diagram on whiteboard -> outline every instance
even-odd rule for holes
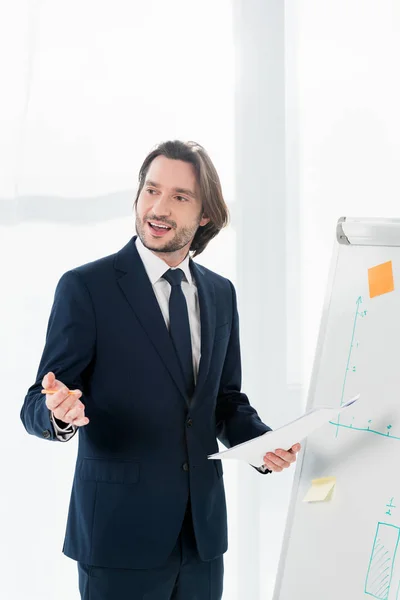
[[[369,595],[378,600],[389,600],[389,596],[397,599],[399,595],[391,596],[391,590],[394,566],[396,561],[400,535],[400,528],[391,524],[383,522],[378,522],[370,559],[365,586],[365,594]]]
[[[400,580],[397,581],[398,577],[399,565],[396,564],[398,557],[398,549],[400,538],[400,527],[387,522],[378,522],[368,566],[364,590],[365,594],[373,597],[378,600],[399,600],[400,584]],[[388,510],[384,513],[389,516],[393,516],[391,510],[397,507],[393,504],[394,498],[391,498],[389,502],[386,506]]]
[[[356,358],[356,354],[359,347],[359,342],[357,339],[357,329],[361,320],[368,318],[368,310],[362,308],[363,299],[360,295],[357,299],[354,317],[353,321],[350,345],[347,357],[347,361],[343,380],[340,406],[343,405],[346,393],[346,387],[349,375],[357,372]],[[400,440],[400,435],[395,435],[391,432],[392,424],[388,423],[385,428],[378,429],[374,427],[372,420],[369,420],[365,423],[354,423],[354,419],[350,422],[345,423],[341,421],[341,415],[338,414],[337,421],[330,421],[331,424],[335,426],[335,437],[338,437],[340,429],[345,429],[349,430],[362,431],[385,437],[390,437],[391,439]]]

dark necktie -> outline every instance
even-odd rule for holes
[[[186,300],[181,287],[181,284],[184,274],[181,269],[170,269],[162,276],[171,284],[171,292],[169,301],[170,335],[180,363],[185,382],[186,392],[191,399],[194,389],[194,379],[192,357],[191,339],[188,312]]]

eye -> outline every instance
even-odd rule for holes
[[[186,197],[180,196],[176,196],[177,199],[179,199],[179,202],[184,202],[188,200]]]
[[[155,190],[150,188],[147,188],[146,190],[151,196],[153,191],[155,194]]]

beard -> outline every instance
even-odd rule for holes
[[[157,217],[149,218],[143,221],[136,215],[136,231],[143,245],[150,250],[157,253],[169,253],[176,252],[192,242],[199,227],[202,215],[200,214],[195,225],[188,227],[182,227],[178,228],[175,222],[164,219],[161,219]],[[175,231],[173,238],[161,245],[156,244],[153,240],[149,239],[146,226],[147,222],[152,220],[155,220],[171,227],[171,231]]]

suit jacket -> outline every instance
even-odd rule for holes
[[[53,441],[57,441],[40,383],[49,370],[69,388],[83,390],[82,400],[91,423],[79,429],[79,442],[63,550],[66,555],[78,561],[98,566],[120,568],[153,568],[166,561],[178,538],[190,493],[193,523],[199,553],[202,560],[211,560],[227,550],[227,525],[222,463],[206,459],[207,455],[218,451],[217,437],[227,448],[270,431],[241,391],[241,368],[237,308],[234,288],[230,281],[190,260],[190,266],[198,288],[201,322],[201,356],[197,383],[193,398],[187,398],[177,357],[156,298],[134,242],[135,236],[117,253],[68,271],[61,278],[57,286],[47,329],[46,340],[35,383],[28,390],[21,412],[21,419],[28,433]]]

